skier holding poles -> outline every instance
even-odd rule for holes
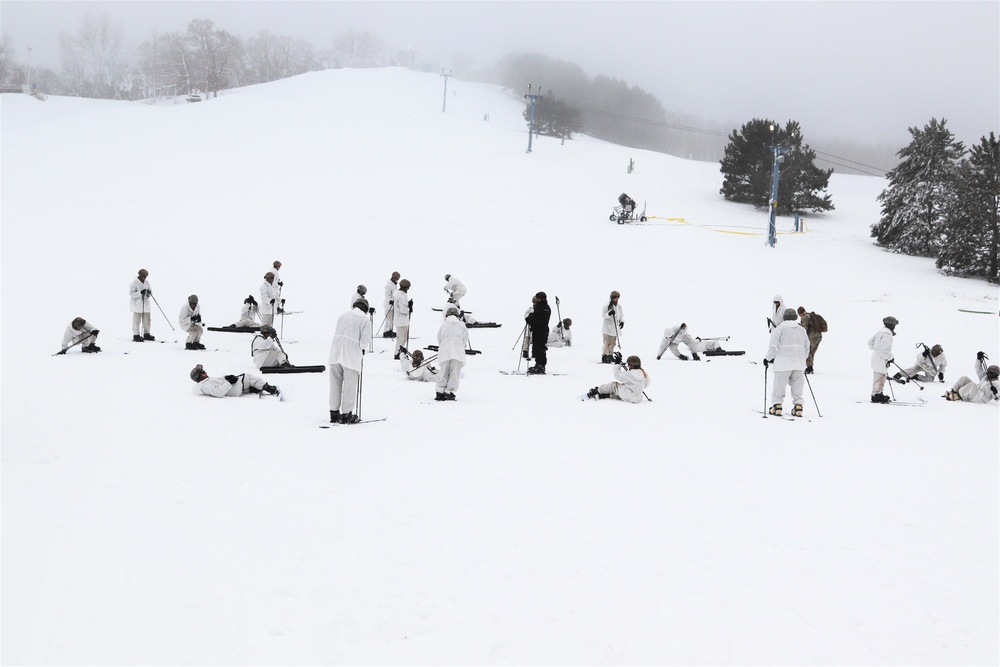
[[[273,326],[275,315],[278,313],[281,306],[280,287],[275,285],[275,274],[270,271],[264,274],[264,281],[260,287],[260,302],[263,308],[260,312],[260,316],[262,325],[269,325]]]
[[[384,328],[382,338],[392,338],[396,337],[394,330],[394,297],[397,285],[400,278],[400,273],[394,271],[387,282],[384,289],[384,309],[386,314],[383,320]]]
[[[266,367],[287,367],[291,365],[278,339],[276,330],[269,323],[261,326],[259,334],[255,335],[251,347],[254,365],[259,369]]]
[[[88,344],[81,347],[81,352],[88,353],[97,353],[102,350],[96,344],[97,337],[100,332],[91,325],[82,317],[75,317],[67,327],[62,340],[61,350],[51,356],[64,355],[71,348],[86,342]]]
[[[355,412],[360,405],[364,354],[371,344],[372,330],[368,302],[364,299],[359,299],[350,310],[339,317],[335,329],[330,351],[330,380],[329,413],[331,423],[353,424],[360,422],[360,408]]]
[[[532,299],[532,307],[530,313],[524,318],[531,334],[531,352],[536,364],[527,369],[527,374],[536,375],[545,375],[547,361],[546,346],[548,335],[548,325],[551,315],[551,310],[547,301],[547,296],[545,292],[539,290]]]
[[[771,333],[768,349],[764,358],[765,369],[772,364],[775,370],[772,393],[772,405],[768,410],[768,414],[781,417],[782,413],[782,402],[786,392],[786,386],[791,388],[794,406],[791,414],[795,417],[803,417],[803,391],[805,380],[806,359],[809,351],[809,343],[807,331],[796,322],[797,316],[796,311],[788,307],[783,314],[783,321]]]
[[[148,298],[152,296],[151,284],[147,281],[148,273],[147,269],[140,269],[137,278],[130,284],[130,308],[133,315],[132,320],[133,342],[153,341],[156,339],[150,334],[151,324],[151,311],[148,307]],[[140,337],[140,325],[142,332]]]
[[[1000,368],[996,365],[987,365],[988,356],[984,352],[978,351],[976,371],[979,381],[978,383],[963,375],[943,397],[950,401],[964,401],[984,404],[994,400],[999,400],[997,382],[1000,377]]]
[[[603,342],[601,363],[614,363],[612,354],[616,346],[620,349],[619,331],[624,327],[622,307],[619,303],[620,293],[616,290],[610,293],[609,302],[602,312],[602,330]]]

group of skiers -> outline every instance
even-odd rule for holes
[[[460,304],[468,289],[455,275],[444,274],[447,300],[437,335],[437,355],[427,360],[421,350],[408,350],[410,320],[413,310],[409,281],[393,271],[385,287],[383,337],[394,339],[394,357],[409,380],[436,383],[435,401],[455,400],[470,343],[466,324],[475,323]],[[814,358],[827,326],[823,317],[802,307],[785,309],[782,297],[775,294],[767,320],[771,340],[764,358],[765,372],[774,372],[769,414],[782,416],[784,396],[791,390],[794,416],[803,416],[805,375],[813,373]],[[335,423],[355,423],[364,351],[371,346],[374,309],[369,307],[366,287],[360,283],[350,298],[351,308],[338,319],[330,351],[330,419]],[[868,340],[873,374],[871,397],[873,404],[892,401],[884,392],[885,382],[944,382],[947,360],[942,345],[921,345],[913,365],[904,369],[894,362],[893,342],[898,319],[887,315],[882,327]],[[625,324],[620,292],[614,290],[602,310],[602,363],[616,364],[613,382],[591,388],[585,396],[596,399],[614,397],[638,404],[651,380],[635,354],[622,361],[620,334]],[[249,295],[244,301],[240,319],[229,327],[255,328],[257,318],[262,324],[250,347],[255,367],[291,367],[273,326],[274,317],[283,312],[281,263],[275,260],[260,289],[260,305]],[[571,346],[571,318],[562,319],[550,330],[551,309],[545,291],[534,294],[524,316],[523,353],[535,363],[526,370],[529,375],[545,375],[548,347]],[[1000,368],[986,364],[986,354],[978,352],[976,371],[978,381],[963,375],[945,395],[946,399],[985,403],[997,399]],[[279,389],[250,374],[232,375],[211,379],[200,364],[190,373],[202,394],[216,396],[262,393],[280,394]],[[150,302],[155,303],[147,269],[141,269],[129,289],[134,342],[153,341]],[[658,361],[668,349],[679,360],[700,360],[699,353],[719,348],[716,342],[693,337],[684,322],[665,329],[656,357]],[[190,294],[177,319],[187,335],[185,350],[203,350],[203,327],[198,295]],[[80,344],[83,353],[101,352],[96,343],[99,330],[79,316],[66,327],[59,355]],[[684,344],[690,357],[679,350]]]

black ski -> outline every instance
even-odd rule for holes
[[[320,373],[325,371],[325,365],[313,365],[309,366],[278,366],[262,367],[259,371],[263,374],[285,374],[308,373]]]

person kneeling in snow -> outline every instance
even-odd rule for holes
[[[601,399],[615,397],[627,402],[640,403],[643,397],[643,393],[650,383],[650,378],[646,372],[641,366],[641,361],[638,356],[632,355],[626,359],[627,367],[623,364],[615,367],[614,372],[615,381],[593,388],[587,392],[587,397]],[[621,354],[616,352],[612,359],[621,363]]]
[[[251,349],[254,363],[258,368],[269,367],[286,367],[290,365],[288,361],[287,356],[281,348],[277,340],[277,331],[271,326],[265,323],[261,328],[259,334],[254,337]]]
[[[284,400],[278,387],[267,383],[261,377],[251,374],[229,375],[219,378],[211,378],[200,363],[190,371],[190,377],[197,384],[193,391],[197,395],[205,395],[220,398],[229,396],[234,397],[249,393],[254,394],[273,394]]]
[[[416,350],[412,352],[410,357],[401,356],[401,367],[403,372],[407,375],[407,379],[412,381],[429,382],[435,382],[437,371],[430,363],[425,364],[424,356],[422,350]]]
[[[916,380],[922,382],[932,382],[937,378],[940,382],[944,382],[944,374],[947,364],[947,360],[943,352],[943,347],[939,344],[935,344],[932,348],[922,345],[924,351],[917,353],[916,362],[913,366],[895,374],[893,379],[904,383],[908,380]]]
[[[85,353],[96,353],[102,351],[96,344],[96,342],[99,331],[91,325],[82,317],[75,317],[65,331],[60,352],[56,354],[65,354],[67,350],[77,344],[86,344],[81,347],[81,351]]]
[[[686,323],[682,323],[678,326],[668,327],[664,332],[663,339],[658,350],[656,359],[659,360],[667,349],[678,358],[683,361],[688,360],[688,357],[680,352],[677,344],[684,343],[688,348],[694,361],[700,361],[698,342],[688,332]]]
[[[547,343],[548,347],[570,347],[572,342],[572,336],[570,328],[572,325],[572,320],[569,318],[564,318],[562,321],[557,323],[550,331]]]
[[[1000,368],[996,365],[985,366],[986,355],[981,351],[977,353],[978,364],[975,370],[980,380],[978,384],[967,376],[962,376],[944,396],[947,400],[973,402],[985,404],[993,400],[1000,400],[996,383],[1000,376]]]

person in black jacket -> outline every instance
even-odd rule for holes
[[[539,291],[532,299],[532,307],[525,319],[531,334],[532,355],[536,364],[527,370],[527,374],[545,374],[545,368],[547,361],[546,354],[549,322],[551,315],[551,310],[548,304],[545,292]]]

